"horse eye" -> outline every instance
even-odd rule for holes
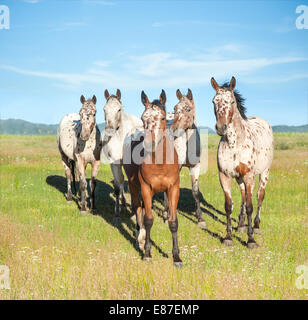
[[[192,109],[187,109],[187,112],[190,112],[191,110]]]
[[[160,119],[163,120],[165,120],[165,118]]]
[[[120,110],[122,109],[118,109],[118,112],[122,111]]]

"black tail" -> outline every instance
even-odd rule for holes
[[[73,180],[73,183],[75,194],[77,194],[76,182],[75,175],[75,162],[74,160],[70,160],[70,168]]]

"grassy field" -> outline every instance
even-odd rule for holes
[[[308,134],[275,134],[275,154],[261,216],[261,234],[254,236],[260,248],[250,251],[245,245],[247,235],[234,232],[234,247],[226,247],[220,242],[225,233],[224,197],[218,179],[216,161],[217,136],[209,135],[209,171],[200,177],[200,190],[202,194],[202,211],[207,224],[207,230],[199,230],[193,213],[194,203],[191,194],[189,174],[187,168],[181,171],[181,191],[178,214],[179,218],[179,244],[184,265],[182,269],[173,268],[171,248],[172,244],[170,230],[157,214],[151,234],[153,243],[152,250],[153,264],[143,262],[140,253],[135,247],[135,221],[130,212],[130,208],[122,213],[122,224],[113,225],[114,198],[109,167],[105,165],[100,167],[96,192],[98,211],[96,215],[80,215],[76,201],[68,205],[65,200],[66,182],[63,169],[57,149],[55,136],[41,137],[0,135],[0,188],[1,192],[0,211],[0,265],[8,265],[10,272],[11,289],[0,289],[0,299],[308,299],[308,290],[296,288],[296,266],[308,265],[307,246],[307,222]],[[233,225],[236,226],[240,205],[240,192],[235,182],[233,188]],[[156,213],[162,208],[160,197],[156,197],[153,206]],[[126,198],[130,203],[130,196],[126,193]],[[256,197],[254,197],[254,208],[256,208]]]

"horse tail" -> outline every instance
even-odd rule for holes
[[[71,173],[73,181],[73,185],[74,187],[75,193],[77,193],[76,182],[76,176],[79,181],[79,176],[77,170],[76,165],[74,160],[70,160],[69,164],[70,166]]]

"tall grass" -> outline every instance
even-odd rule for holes
[[[276,143],[285,142],[290,148],[285,150],[276,149],[261,216],[261,235],[255,235],[259,249],[249,250],[244,244],[248,237],[234,232],[234,246],[230,248],[222,245],[220,241],[225,234],[224,196],[217,177],[216,150],[219,139],[214,135],[209,135],[209,171],[200,177],[200,190],[202,194],[202,209],[207,225],[207,230],[198,230],[196,218],[192,213],[194,209],[188,170],[184,168],[181,173],[181,192],[178,210],[179,220],[179,244],[184,265],[181,271],[173,267],[171,234],[166,224],[156,215],[151,235],[153,264],[145,263],[135,245],[135,219],[131,216],[130,207],[122,213],[122,223],[118,225],[113,224],[114,198],[109,167],[102,165],[98,174],[97,195],[98,214],[80,215],[78,208],[78,198],[70,204],[65,202],[66,183],[54,136],[44,137],[0,136],[0,188],[1,192],[0,207],[0,265],[7,265],[10,270],[11,290],[0,289],[0,299],[307,299],[307,290],[295,288],[296,267],[307,263],[307,179],[308,151],[306,143],[308,134],[275,134]],[[233,224],[235,227],[240,207],[240,193],[235,182],[233,188]],[[162,196],[156,196],[152,207],[157,214],[162,208]],[[130,196],[126,193],[126,198],[130,203]]]

